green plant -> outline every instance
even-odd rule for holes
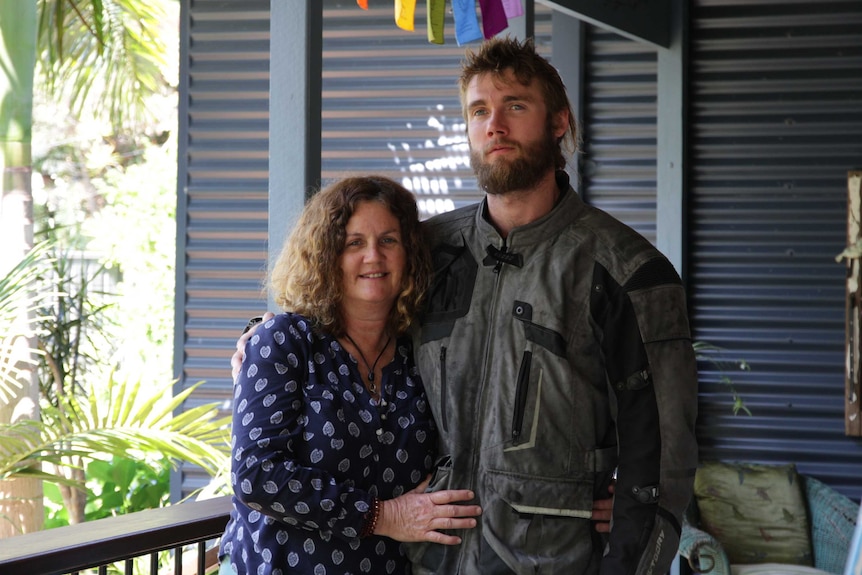
[[[50,246],[43,242],[32,249],[0,279],[0,402],[7,404],[15,398],[23,387],[22,380],[29,376],[29,371],[38,363],[36,358],[37,348],[29,343],[34,331],[35,312],[39,307],[44,298],[51,294],[35,288],[39,272],[37,263],[45,258]]]
[[[43,405],[42,421],[25,420],[9,424],[0,424],[0,480],[22,477],[35,477],[55,484],[85,487],[83,483],[52,470],[65,465],[71,456],[91,460],[107,455],[124,458],[136,451],[152,456],[156,455],[173,464],[187,460],[214,476],[222,468],[229,453],[228,434],[230,417],[217,418],[218,404],[201,405],[173,415],[202,381],[171,398],[171,384],[155,391],[146,390],[140,381],[132,383],[112,380],[104,391],[91,389],[86,397],[67,396],[60,399],[60,406]]]
[[[87,257],[84,248],[88,240],[81,236],[75,226],[60,227],[50,222],[43,232],[48,249],[47,257],[35,264],[39,272],[35,279],[39,290],[54,295],[42,297],[36,320],[39,351],[39,368],[37,372],[42,397],[56,406],[59,397],[69,394],[80,394],[89,380],[94,383],[103,377],[111,366],[114,347],[109,333],[110,323],[106,313],[114,304],[116,297],[99,285],[111,277],[106,272],[104,264]]]
[[[69,182],[55,166],[61,162],[80,167],[76,172],[88,185],[93,150],[110,149],[114,154],[135,160],[142,142],[163,141],[162,106],[170,101],[175,80],[167,39],[176,34],[170,23],[175,23],[179,3],[173,0],[99,0],[76,2],[61,0],[0,0],[0,36],[4,37],[0,87],[4,104],[0,118],[0,158],[6,173],[1,186],[4,205],[0,213],[0,225],[11,241],[4,244],[4,253],[15,258],[26,250],[26,243],[33,235],[32,217],[23,210],[15,210],[20,195],[22,207],[33,201],[31,183],[58,179],[63,184]],[[23,413],[39,418],[38,410],[32,405],[38,393],[32,371],[38,359],[34,342],[33,308],[13,322],[0,322],[0,422],[7,422]],[[80,384],[83,390],[89,389],[78,377],[107,380],[104,371],[117,367],[109,361],[83,366],[83,355],[72,353],[73,370],[67,370],[51,356],[43,356],[55,373],[49,380],[62,383],[70,393]],[[47,126],[68,127],[67,119],[99,122],[98,143],[83,142],[53,131],[48,135],[33,126],[33,102],[49,103]],[[51,165],[37,178],[31,178],[31,134],[47,143],[42,148],[56,148]],[[4,485],[5,500],[0,500],[0,517],[20,501],[37,499],[33,492],[25,492],[27,481]],[[30,530],[39,528],[40,509],[34,504],[26,510],[14,509],[16,523]],[[100,206],[99,198],[88,194],[82,202],[69,201],[78,209],[70,221],[81,222],[81,214]],[[172,378],[169,361],[158,366],[158,372],[147,371],[155,382],[162,382]],[[72,186],[59,185],[58,196],[77,198],[74,181]],[[0,261],[0,273],[6,272],[7,260]],[[8,292],[0,289],[0,298]],[[10,206],[6,199],[16,199]]]
[[[104,380],[112,364],[112,340],[106,332],[106,310],[111,308],[113,297],[98,286],[105,278],[104,265],[86,256],[87,237],[81,235],[78,224],[64,225],[51,209],[42,220],[44,228],[40,231],[47,247],[46,257],[34,261],[33,289],[37,292],[51,294],[40,299],[34,322],[38,350],[36,375],[38,382],[41,407],[47,405],[60,408],[65,397],[85,394],[86,390]],[[71,484],[58,485],[71,524],[85,520],[88,496],[84,490]],[[70,456],[54,471],[80,484],[86,480],[84,462],[77,456]]]
[[[73,112],[79,116],[92,111],[87,108],[103,109],[115,123],[114,134],[121,134],[124,129],[137,128],[153,114],[146,97],[164,90],[168,82],[164,75],[166,68],[165,58],[167,51],[161,27],[170,4],[166,1],[102,0],[71,2],[63,0],[38,0],[37,44],[41,57],[38,61],[40,78],[47,93],[70,104]]]
[[[695,341],[693,344],[697,361],[706,361],[715,368],[719,375],[719,381],[727,386],[732,396],[733,402],[732,410],[735,416],[741,411],[749,415],[753,415],[745,404],[743,399],[737,391],[732,378],[729,374],[730,370],[750,371],[750,367],[746,360],[742,359],[728,359],[722,356],[726,350],[708,342],[702,341]]]
[[[87,488],[90,495],[86,508],[86,521],[161,507],[168,504],[170,489],[170,464],[162,458],[127,458],[116,457],[92,459],[86,466]],[[46,528],[69,525],[70,519],[62,494],[56,484],[50,483],[45,485]]]

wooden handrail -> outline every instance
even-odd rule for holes
[[[226,526],[231,507],[230,496],[224,496],[207,500],[183,503],[160,508],[22,535],[0,540],[0,574],[5,575],[47,575],[55,573],[70,573],[200,541],[220,536]]]

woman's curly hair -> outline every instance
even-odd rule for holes
[[[321,331],[337,336],[343,335],[345,327],[340,308],[343,296],[343,280],[340,257],[345,248],[346,225],[361,202],[378,201],[388,208],[400,223],[401,238],[405,253],[406,265],[402,278],[402,288],[389,317],[389,329],[398,335],[406,332],[419,312],[431,279],[431,259],[423,234],[414,196],[402,186],[389,178],[379,176],[346,177],[319,191],[308,202],[270,271],[269,284],[275,301],[284,310],[301,314],[312,320]]]

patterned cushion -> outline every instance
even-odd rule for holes
[[[695,493],[702,528],[721,541],[731,563],[747,564],[778,563],[813,566],[813,558],[808,517],[803,489],[794,465],[770,465],[714,462],[705,462],[697,471],[695,482]]]

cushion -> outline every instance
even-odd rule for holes
[[[731,564],[748,564],[779,563],[795,565],[813,566],[813,556],[804,490],[794,465],[773,465],[715,462],[705,462],[698,468],[695,479],[695,495],[700,517],[700,526],[722,543]]]
[[[862,574],[862,505],[860,505],[852,538],[845,567],[843,572],[847,575],[857,575]]]

